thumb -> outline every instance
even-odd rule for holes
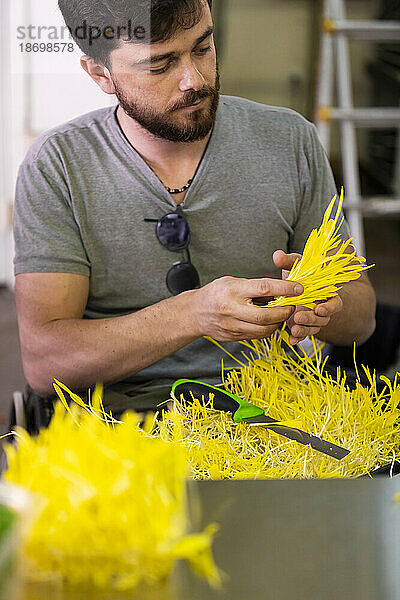
[[[291,254],[286,253],[282,250],[278,250],[273,253],[273,261],[276,267],[280,268],[284,271],[290,271],[297,260],[301,259],[303,255],[296,253],[289,253]]]

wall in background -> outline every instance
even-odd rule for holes
[[[3,127],[7,126],[9,138],[7,160],[9,166],[4,170],[4,157],[2,156],[3,169],[6,173],[3,185],[9,190],[8,194],[2,194],[0,200],[0,283],[5,282],[12,286],[14,280],[12,262],[13,244],[10,232],[10,220],[12,197],[18,168],[34,138],[44,131],[84,113],[107,105],[114,101],[113,97],[105,95],[81,68],[79,61],[81,52],[76,46],[74,52],[65,52],[57,54],[26,52],[26,43],[41,43],[42,39],[30,40],[26,29],[29,25],[62,27],[64,23],[56,0],[23,0],[16,2],[9,0],[1,0],[3,14],[8,16],[0,22],[0,33],[3,40],[7,39],[10,62],[3,68],[2,79],[7,78],[10,84],[2,89],[7,89],[7,94],[2,96],[8,107],[8,115],[3,111],[0,116]],[[38,35],[36,28],[34,35]],[[7,66],[9,73],[5,73]]]
[[[10,89],[9,52],[9,46],[7,32],[3,31],[0,37],[0,89],[2,92],[0,95],[0,283],[5,277],[9,261],[8,255],[9,241],[9,234],[7,209],[12,197],[10,171],[9,149],[8,147],[11,136],[10,119],[10,104],[8,94],[3,92]],[[7,22],[9,17],[9,6],[7,1],[0,3],[0,23]]]
[[[225,20],[223,27],[222,85],[225,93],[244,96],[262,103],[291,107],[313,121],[313,110],[319,38],[318,32],[322,2],[316,0],[223,0],[224,9],[222,16]],[[351,42],[350,46],[354,99],[356,106],[368,106],[369,96],[369,83],[365,66],[375,53],[373,44],[365,42]],[[375,18],[377,12],[377,3],[373,0],[347,0],[346,5],[348,18],[359,20]],[[331,156],[335,159],[340,153],[337,132],[333,126]],[[360,133],[360,149],[362,149],[365,132]]]
[[[267,2],[252,0],[245,2],[238,0],[226,0],[225,21],[222,79],[224,90],[228,93],[245,96],[257,101],[275,105],[289,106],[303,113],[307,112],[311,57],[310,52],[313,37],[312,26],[313,3],[308,0],[271,0]]]
[[[12,54],[12,72],[14,97],[17,103],[13,119],[17,122],[22,120],[25,134],[24,151],[34,137],[46,130],[86,112],[110,104],[110,98],[103,93],[81,68],[79,60],[82,53],[74,44],[74,52],[66,51],[57,53],[26,52],[26,45],[31,41],[25,28],[30,24],[35,26],[36,43],[41,43],[44,38],[39,38],[37,30],[39,26],[56,26],[60,36],[64,36],[60,43],[72,43],[67,33],[62,31],[64,22],[56,0],[24,0],[18,5],[12,4],[11,10]],[[25,49],[21,53],[21,43]],[[18,105],[18,98],[22,99]]]

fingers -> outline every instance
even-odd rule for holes
[[[231,316],[240,321],[255,325],[262,326],[262,327],[276,324],[280,324],[288,320],[293,314],[295,310],[295,306],[281,307],[274,307],[270,308],[266,307],[263,308],[251,305],[240,305],[235,308],[235,312]]]
[[[333,315],[342,310],[343,306],[343,301],[339,295],[333,298],[332,298],[325,302],[319,304],[314,310],[316,314],[322,317],[329,317]]]
[[[195,298],[194,313],[200,334],[212,337],[220,341],[230,341],[244,339],[261,339],[269,336],[294,313],[295,306],[263,308],[252,303],[252,297],[268,298],[272,296],[301,294],[303,289],[294,282],[287,282],[267,278],[250,280],[230,277],[223,277],[199,289]]]
[[[264,278],[260,279],[238,279],[236,285],[236,292],[245,299],[251,300],[252,298],[263,297],[294,296],[300,295],[303,291],[303,286],[295,282],[269,278]]]
[[[307,337],[311,336],[315,336],[321,331],[321,327],[309,327],[293,326],[290,331],[290,335],[297,341],[294,343],[299,343],[297,342],[304,339]]]
[[[267,338],[275,332],[280,327],[280,323],[263,326],[256,325],[240,321],[232,320],[226,330],[221,330],[216,338],[219,341],[236,341],[258,339],[263,339]]]
[[[309,336],[316,336],[321,330],[321,328],[327,326],[330,321],[330,317],[320,317],[315,314],[313,310],[305,309],[303,310],[298,310],[291,319],[290,326],[290,336],[289,343],[295,344]]]
[[[306,339],[307,336],[302,337],[298,338],[296,338],[290,334],[289,337],[288,341],[289,345],[295,346],[294,345],[298,344],[305,339]]]
[[[314,311],[310,310],[300,310],[294,314],[293,319],[293,326],[304,327],[324,327],[328,325],[331,317],[323,317],[316,315]]]
[[[343,300],[338,296],[320,304],[314,310],[302,309],[298,310],[291,318],[288,324],[290,331],[290,336],[289,343],[295,344],[309,336],[314,336],[319,334],[321,329],[329,325],[332,316],[342,310],[343,306]]]

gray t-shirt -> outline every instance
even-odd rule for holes
[[[170,297],[166,284],[166,273],[180,257],[164,248],[156,239],[154,223],[143,222],[145,218],[158,219],[177,207],[162,184],[125,137],[117,121],[115,107],[108,107],[82,116],[41,135],[30,149],[19,171],[15,207],[15,274],[34,272],[61,272],[90,276],[90,291],[84,318],[101,318],[131,313]],[[281,277],[272,260],[272,252],[277,249],[301,252],[311,230],[320,225],[324,211],[336,191],[330,167],[314,126],[293,110],[263,105],[237,97],[221,96],[213,132],[192,185],[187,193],[183,210],[191,230],[190,258],[199,272],[202,286],[224,275],[246,278]],[[214,383],[220,381],[222,357],[227,369],[238,365],[208,340],[200,339],[110,388],[130,394],[135,407],[135,398],[143,391],[169,390],[172,382],[180,377],[195,378]],[[241,344],[230,343],[224,346],[243,360]]]

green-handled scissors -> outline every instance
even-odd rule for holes
[[[240,423],[257,424],[273,431],[278,434],[298,442],[304,445],[309,445],[314,449],[318,451],[340,460],[349,454],[350,451],[332,443],[298,429],[281,424],[278,420],[268,416],[261,408],[243,400],[237,396],[229,392],[208,384],[193,380],[185,379],[180,379],[173,384],[172,392],[178,399],[182,394],[186,402],[190,402],[192,397],[200,400],[207,397],[210,393],[214,395],[210,400],[212,408],[226,412],[231,412],[234,423]]]

